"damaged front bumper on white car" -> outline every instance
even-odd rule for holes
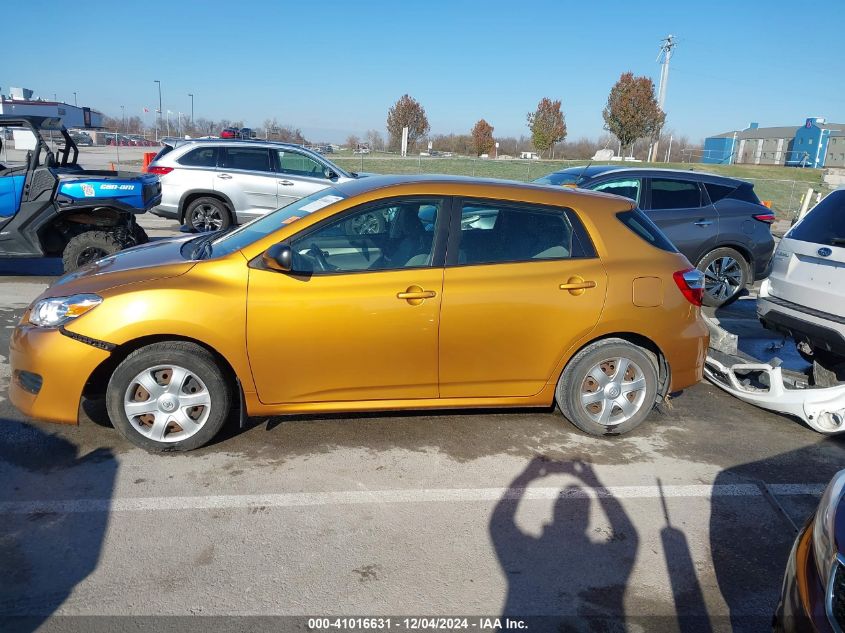
[[[737,353],[737,336],[728,332],[707,316],[702,315],[710,331],[710,352],[705,360],[704,375],[715,385],[744,402],[769,410],[798,417],[813,429],[821,433],[830,434],[845,432],[845,384],[824,388],[811,388],[805,380],[785,374],[777,358],[772,363],[746,362]]]

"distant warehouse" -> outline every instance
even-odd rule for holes
[[[824,118],[812,117],[806,119],[802,127],[774,127],[762,128],[752,122],[747,129],[729,132],[706,138],[701,162],[713,164],[744,164],[781,165],[801,167],[845,167],[845,124],[827,123]]]
[[[0,115],[24,116],[29,115],[61,118],[64,125],[69,128],[91,129],[102,128],[103,113],[88,107],[80,107],[55,100],[33,99],[33,90],[17,88],[11,88],[11,94],[8,96],[0,94]]]

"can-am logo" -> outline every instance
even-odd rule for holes
[[[832,254],[832,250],[831,249],[826,247],[821,247],[823,248],[819,248],[817,252],[819,256],[824,257],[828,257]]]

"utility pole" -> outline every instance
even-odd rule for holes
[[[154,80],[154,83],[158,84],[159,105],[157,122],[156,127],[156,140],[159,140],[159,133],[161,121],[162,113],[163,115],[162,108],[161,83],[160,80]]]
[[[78,106],[77,101],[77,92],[73,92],[74,98],[74,106]]]
[[[665,39],[661,41],[659,52],[656,61],[662,60],[662,64],[657,98],[659,110],[664,111],[664,107],[669,74],[669,65],[673,50],[677,43],[673,35],[669,34]],[[658,159],[658,151],[659,137],[655,139],[649,154],[648,161]]]
[[[189,93],[188,95],[191,99],[191,127],[193,127],[194,123],[194,97],[193,93]]]

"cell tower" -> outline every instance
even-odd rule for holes
[[[663,112],[669,75],[669,65],[673,50],[677,43],[675,37],[670,33],[665,39],[661,41],[660,47],[656,61],[662,61],[661,71],[658,90],[657,101],[659,107]],[[654,160],[658,160],[658,152],[659,136],[654,142],[649,153],[648,161]]]

